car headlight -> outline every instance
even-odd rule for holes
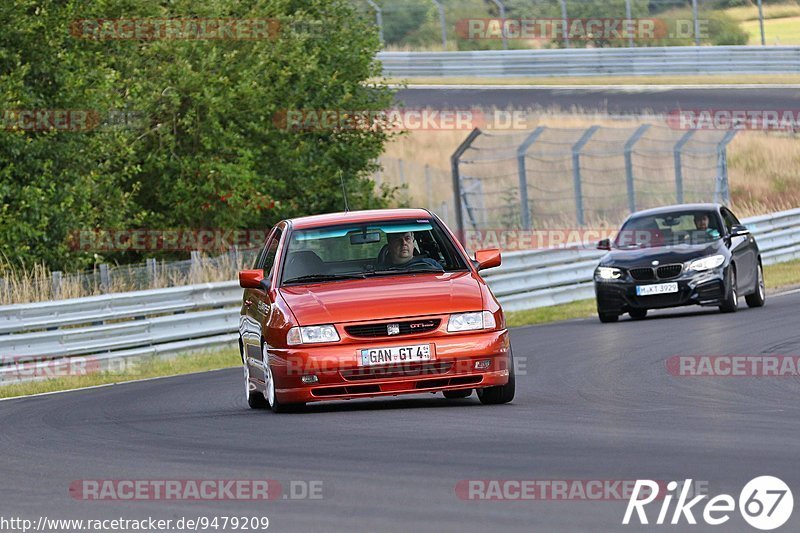
[[[287,345],[293,345],[319,343],[336,342],[340,340],[338,333],[333,325],[321,325],[317,326],[292,327],[287,334]]]
[[[493,314],[489,311],[484,311],[480,312],[470,312],[450,315],[447,328],[447,332],[456,332],[496,328],[496,322]]]
[[[710,256],[695,260],[689,263],[688,270],[695,271],[703,271],[716,268],[723,264],[725,260],[724,256],[720,254]]]
[[[622,270],[618,268],[611,267],[607,267],[599,266],[596,271],[596,278],[600,280],[607,280],[618,279],[622,277]]]

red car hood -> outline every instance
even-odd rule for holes
[[[478,281],[467,272],[424,274],[384,277],[296,286],[282,287],[280,293],[301,325],[309,325],[386,319],[482,310],[482,294]]]

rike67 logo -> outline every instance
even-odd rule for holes
[[[790,518],[793,508],[793,497],[790,488],[781,479],[771,476],[760,476],[749,481],[740,492],[738,500],[739,511],[746,522],[753,527],[760,530],[773,530],[785,524]],[[704,494],[688,499],[692,480],[688,479],[683,485],[671,480],[667,485],[667,493],[663,498],[655,524],[660,525],[668,524],[675,525],[684,523],[693,525],[698,524],[694,513],[702,513],[702,520],[709,525],[722,525],[729,521],[737,503],[733,496],[726,494],[721,494],[709,499],[702,507],[697,504],[709,496]],[[657,499],[659,486],[656,481],[646,480],[637,480],[627,506],[622,524],[629,525],[635,512],[639,523],[645,525],[650,524],[645,507]],[[669,517],[671,504],[676,494],[678,497],[670,519]],[[679,496],[676,490],[681,487]]]

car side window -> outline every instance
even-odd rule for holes
[[[258,268],[265,270],[265,278],[271,279],[274,270],[276,257],[281,236],[281,231],[277,230],[267,245],[263,263]]]
[[[722,209],[721,212],[725,226],[726,226],[727,233],[731,233],[733,226],[739,224],[739,222],[731,212],[726,209]]]

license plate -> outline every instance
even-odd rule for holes
[[[636,287],[636,294],[639,296],[653,295],[673,293],[678,293],[678,284],[674,282],[673,283],[669,283],[646,285],[641,285]]]
[[[361,351],[361,366],[367,366],[388,364],[431,361],[431,347],[428,343],[423,345],[413,345],[363,349]]]

